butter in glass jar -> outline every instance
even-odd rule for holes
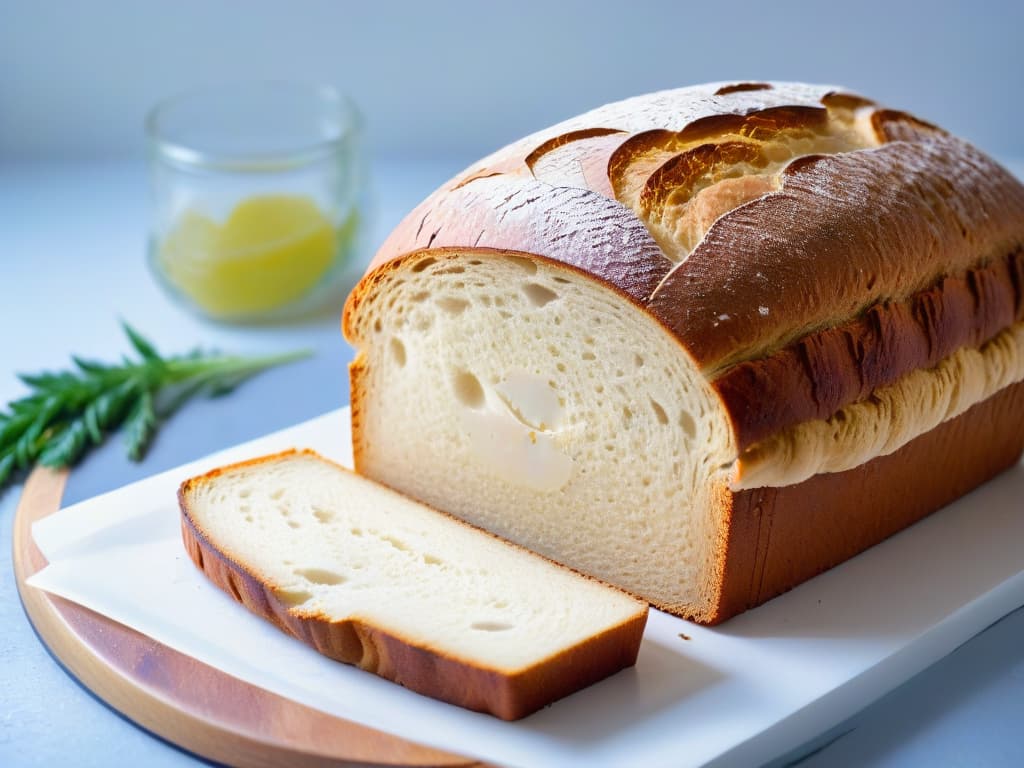
[[[187,306],[210,318],[230,322],[262,322],[297,319],[337,308],[346,289],[359,228],[363,178],[359,141],[359,118],[352,104],[331,87],[285,83],[254,83],[205,89],[174,98],[156,107],[147,118],[153,210],[149,249],[149,263],[162,284]]]

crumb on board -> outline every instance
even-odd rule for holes
[[[684,633],[679,633],[679,637],[684,640],[688,641],[692,639],[690,636]]]

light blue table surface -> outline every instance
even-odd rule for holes
[[[124,349],[116,318],[126,317],[170,353],[203,344],[233,351],[268,351],[307,347],[316,351],[313,358],[262,375],[223,400],[193,402],[164,427],[143,464],[129,465],[117,440],[110,441],[73,471],[64,500],[72,503],[344,405],[348,396],[346,366],[352,351],[340,336],[336,317],[282,328],[222,328],[194,320],[160,293],[143,264],[147,208],[144,169],[138,165],[8,165],[0,170],[0,396],[3,403],[22,392],[13,372],[63,367],[71,352],[110,358]],[[1024,766],[1024,610],[1018,610],[849,720],[773,763],[812,767],[856,765],[911,766]],[[70,678],[40,644],[18,601],[11,565],[11,527],[19,486],[0,495],[0,766],[190,766],[202,761],[148,734],[114,712]],[[375,243],[419,200],[458,169],[458,162],[377,162],[368,242]]]

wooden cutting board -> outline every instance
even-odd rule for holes
[[[245,767],[382,765],[387,766],[436,766],[440,768],[469,768],[483,763],[414,743],[310,708],[241,681],[83,607],[26,585],[25,580],[48,564],[32,540],[31,524],[59,509],[68,473],[44,469],[36,469],[28,478],[15,515],[13,537],[13,563],[18,590],[28,616],[41,639],[65,669],[110,706],[144,728],[189,751],[216,762]]]

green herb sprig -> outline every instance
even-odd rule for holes
[[[199,394],[224,395],[260,371],[309,356],[309,350],[264,357],[233,356],[199,350],[183,355],[164,358],[151,343],[125,322],[122,327],[139,359],[124,356],[118,364],[108,364],[73,356],[74,370],[18,376],[31,390],[31,394],[9,403],[7,412],[0,411],[0,492],[18,472],[37,464],[52,467],[67,467],[75,463],[91,448],[103,442],[107,434],[121,428],[128,457],[135,462],[143,457],[161,423],[189,399]]]

